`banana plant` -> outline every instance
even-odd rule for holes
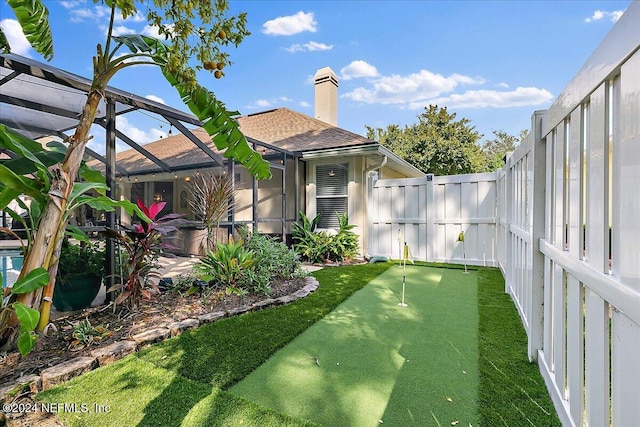
[[[154,0],[153,7],[146,11],[149,23],[158,27],[159,33],[167,38],[167,44],[145,36],[112,37],[115,14],[118,10],[124,19],[137,13],[136,4],[149,5],[145,0],[102,0],[111,9],[105,46],[98,44],[93,59],[93,80],[75,132],[68,140],[63,157],[50,164],[42,161],[17,145],[10,149],[18,158],[0,170],[7,177],[0,191],[0,209],[5,209],[10,201],[28,194],[42,209],[37,214],[37,226],[31,229],[31,241],[26,252],[18,283],[36,272],[46,271],[49,278],[45,285],[20,293],[8,291],[0,316],[0,350],[13,349],[24,335],[22,349],[31,348],[33,343],[31,332],[35,317],[28,309],[40,312],[35,327],[40,331],[48,324],[59,254],[69,212],[80,203],[108,206],[111,202],[104,195],[93,199],[85,193],[91,187],[96,190],[105,187],[75,184],[89,138],[89,132],[108,83],[116,73],[126,68],[142,64],[159,66],[170,84],[177,89],[183,100],[205,125],[218,149],[225,150],[225,156],[240,162],[257,178],[270,178],[269,164],[252,150],[233,119],[235,112],[231,112],[209,91],[200,86],[195,79],[196,71],[215,61],[223,67],[229,63],[227,54],[220,48],[231,43],[237,46],[249,32],[245,29],[246,15],[228,16],[229,5],[226,0],[201,1],[183,0]],[[7,0],[32,47],[47,59],[53,58],[53,47],[47,9],[42,0]],[[21,169],[20,157],[33,161],[36,169],[29,172]],[[8,128],[0,129],[4,141],[14,141],[17,137]],[[6,37],[0,33],[0,51],[10,51]],[[130,55],[117,56],[119,49],[124,46],[130,49]],[[193,66],[189,65],[192,58],[200,63]],[[22,148],[30,145],[23,141]]]

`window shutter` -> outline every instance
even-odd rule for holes
[[[316,202],[317,212],[322,214],[318,226],[320,228],[339,228],[339,223],[336,214],[345,214],[348,210],[348,163],[341,163],[343,164],[320,165],[316,167]]]

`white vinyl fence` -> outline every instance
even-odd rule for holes
[[[528,336],[529,360],[537,361],[563,426],[640,426],[640,29],[640,1],[633,2],[589,60],[548,111],[534,112],[529,136],[508,159],[506,166],[499,173],[397,180],[378,180],[371,192],[369,254],[400,258],[399,240],[407,241],[416,259],[462,263],[462,245],[456,241],[459,231],[465,231],[467,263],[500,267],[505,277],[506,291],[511,295]]]
[[[460,263],[466,262],[470,264],[497,266],[496,245],[496,174],[492,173],[435,177],[429,174],[426,178],[384,179],[376,181],[371,196],[371,226],[368,252],[373,255],[399,259],[402,253],[401,248],[405,241],[410,248],[414,259],[426,261]],[[464,247],[457,239],[461,231],[465,233]]]

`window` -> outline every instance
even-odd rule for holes
[[[319,228],[338,228],[339,226],[336,214],[346,214],[348,209],[348,163],[325,165],[320,165],[316,167],[316,196],[317,212],[322,215],[318,225]]]

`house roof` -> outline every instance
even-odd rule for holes
[[[376,146],[377,142],[356,134],[286,108],[279,108],[258,113],[242,116],[237,119],[241,130],[250,141],[255,140],[292,152],[304,152],[360,146]],[[211,159],[203,155],[185,135],[177,134],[143,145],[147,151],[163,161],[173,169],[188,169],[213,166]],[[133,148],[117,154],[117,164],[130,171],[135,171],[136,174],[158,171],[158,166]],[[191,131],[193,135],[210,147],[213,151],[217,151],[208,134],[201,127]]]
[[[341,128],[332,125],[298,112],[293,111],[287,108],[280,108],[243,116],[238,119],[242,132],[248,137],[291,151],[303,152],[315,150],[373,144],[377,144],[377,142]]]

